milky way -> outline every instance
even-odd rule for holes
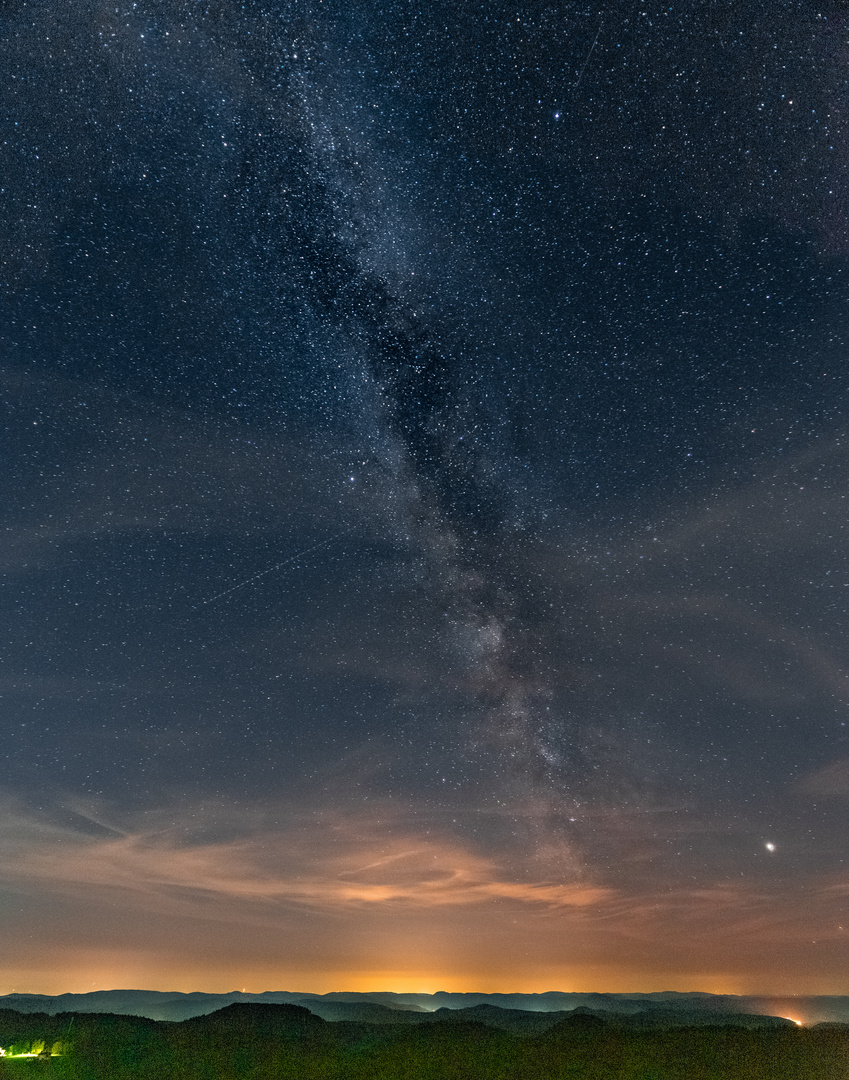
[[[166,2],[35,4],[14,0],[2,6],[2,378],[7,410],[4,477],[4,846],[15,952],[7,978],[34,969],[41,990],[168,979],[194,990],[252,980],[274,989],[436,983],[514,988],[834,990],[841,969],[847,779],[846,550],[847,134],[845,4],[818,11],[799,4],[525,5]],[[53,952],[25,960],[32,935]],[[279,946],[268,956],[259,941],[270,927]]]

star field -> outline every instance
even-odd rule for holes
[[[60,7],[10,0],[0,8],[0,374],[4,403],[0,617],[4,827],[0,899],[11,947],[1,989],[56,992],[122,984],[174,989],[560,989],[836,993],[843,984],[849,677],[846,667],[847,329],[847,10],[794,3],[456,3],[74,1]]]

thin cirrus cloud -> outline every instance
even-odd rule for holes
[[[849,796],[849,758],[844,757],[800,777],[795,784],[795,790],[798,794],[817,796],[844,797]]]
[[[144,976],[144,955],[162,953],[169,983],[197,989],[198,956],[186,950],[190,939],[211,964],[201,988],[232,988],[236,970],[258,988],[412,985],[410,972],[433,971],[452,985],[469,986],[469,971],[490,986],[510,989],[505,973],[524,963],[529,988],[558,984],[575,988],[660,989],[670,980],[723,992],[801,992],[827,992],[844,964],[842,918],[847,888],[842,878],[825,880],[793,899],[769,881],[714,879],[699,885],[679,878],[613,887],[581,873],[572,861],[556,859],[515,858],[507,874],[500,863],[430,824],[420,828],[368,812],[313,815],[290,809],[283,824],[267,806],[241,809],[244,819],[222,839],[220,812],[184,809],[180,821],[119,828],[81,806],[60,826],[8,806],[0,831],[4,889],[29,899],[11,916],[20,923],[17,985],[36,962],[45,969],[38,985],[50,985],[57,954],[84,959],[95,949],[127,952],[110,976],[91,974],[97,985],[134,984]],[[29,912],[46,906],[56,914],[43,941],[31,943]],[[789,954],[796,966],[791,977],[782,972]],[[828,959],[826,972],[816,955],[825,948]],[[73,986],[96,988],[75,975]],[[660,949],[665,957],[662,971],[655,970]]]
[[[388,903],[414,908],[465,906],[499,900],[552,908],[593,906],[607,899],[611,890],[590,883],[506,879],[495,862],[455,843],[410,836],[372,838],[352,845],[320,832],[305,841],[280,833],[220,842],[179,843],[171,834],[135,832],[103,837],[56,837],[18,856],[6,874],[7,881],[38,883],[39,888],[61,892],[120,890],[149,905],[186,904],[211,899],[334,908]]]

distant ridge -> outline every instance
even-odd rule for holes
[[[552,991],[536,994],[496,994],[439,992],[432,994],[334,992],[322,995],[301,991],[268,991],[256,994],[233,991],[225,994],[191,993],[130,989],[116,989],[77,994],[44,995],[17,993],[0,996],[0,1007],[25,1013],[40,1012],[52,1015],[62,1012],[107,1013],[145,1017],[155,1020],[180,1021],[208,1014],[238,1003],[301,1005],[323,1020],[391,1024],[422,1024],[438,1019],[452,1019],[451,1012],[462,1010],[465,1021],[480,1021],[507,1030],[539,1030],[559,1022],[579,1008],[598,1016],[617,1014],[647,1025],[692,1017],[694,1023],[725,1022],[726,1017],[782,1017],[806,1024],[824,1022],[849,1024],[849,996],[782,997],[718,995],[699,992],[676,992],[608,994]],[[528,1014],[547,1014],[534,1022]]]

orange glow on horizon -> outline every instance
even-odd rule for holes
[[[668,974],[594,967],[566,972],[559,976],[549,968],[536,973],[458,973],[447,970],[387,969],[354,969],[318,972],[314,970],[283,970],[273,975],[268,969],[214,970],[176,966],[170,969],[153,958],[146,962],[129,958],[123,965],[117,957],[111,963],[67,966],[13,971],[8,969],[0,993],[38,994],[85,993],[117,989],[138,989],[164,992],[224,994],[234,992],[253,994],[276,991],[321,995],[336,992],[418,994],[432,995],[438,992],[480,994],[542,994],[548,992],[595,993],[620,993],[695,992],[764,998],[765,1006],[776,993],[774,988],[766,994],[749,980],[718,974]],[[830,988],[815,985],[794,987],[791,996],[835,992]],[[778,1001],[775,1008],[763,1010],[784,1017],[802,1027],[807,1021],[782,1013]]]

